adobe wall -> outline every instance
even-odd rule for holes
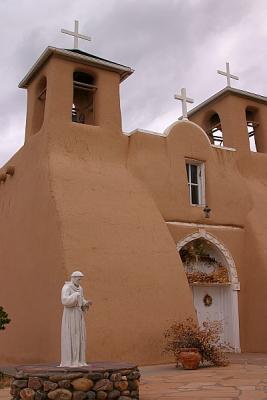
[[[195,227],[175,226],[165,222],[186,222],[202,224],[228,248],[235,260],[241,284],[239,307],[241,326],[241,346],[243,351],[267,351],[266,338],[267,333],[265,303],[267,266],[266,225],[264,221],[266,199],[266,154],[252,154],[248,151],[243,124],[238,128],[236,122],[238,116],[226,118],[225,124],[243,137],[237,140],[228,134],[229,146],[237,145],[237,151],[212,148],[204,132],[196,125],[184,121],[173,124],[163,137],[135,133],[129,138],[121,133],[119,98],[119,77],[113,72],[102,70],[97,79],[98,91],[96,102],[98,110],[97,119],[100,127],[71,123],[72,91],[72,75],[75,68],[86,68],[57,58],[49,61],[41,72],[46,74],[49,84],[43,129],[33,136],[31,114],[27,114],[27,144],[8,162],[16,167],[15,175],[0,185],[0,256],[5,285],[1,286],[0,301],[13,321],[0,336],[0,358],[2,363],[46,362],[59,360],[61,315],[60,292],[63,283],[74,269],[81,269],[85,275],[83,285],[85,294],[93,300],[94,304],[87,317],[88,345],[88,359],[126,361],[144,364],[158,363],[169,360],[162,356],[162,334],[171,321],[195,314],[190,289],[175,245],[183,236],[195,231]],[[207,202],[212,211],[210,219],[204,218],[203,207],[189,206],[185,158],[205,161]],[[29,91],[28,107],[32,108],[35,79]],[[229,98],[225,104],[225,111],[235,105]],[[243,110],[239,103],[237,110]]]
[[[266,185],[267,175],[267,155],[240,150],[234,151],[212,147],[201,129],[187,122],[177,122],[169,129],[167,138],[137,133],[130,137],[130,153],[128,166],[147,186],[165,220],[169,222],[168,227],[175,243],[189,234],[196,232],[199,228],[192,226],[186,226],[178,223],[204,224],[204,229],[213,235],[226,246],[234,258],[241,287],[239,294],[240,335],[242,351],[267,351],[266,338],[267,330],[265,322],[267,317],[264,298],[266,291],[267,273],[266,260],[267,254],[266,233],[267,229],[264,218],[267,201]],[[209,219],[204,218],[203,207],[190,206],[189,201],[185,163],[186,158],[200,160],[205,162],[206,179],[206,195],[207,203],[212,210]],[[176,225],[171,223],[177,221]]]
[[[120,114],[118,107],[116,129],[113,124],[112,111],[118,91],[118,79],[112,72],[102,71],[98,82],[109,82],[109,94],[98,98],[106,111],[101,126],[85,126],[71,122],[71,87],[65,83],[72,76],[73,66],[60,63],[57,59],[55,64],[48,63],[44,70],[53,89],[48,88],[43,129],[38,133],[31,136],[31,114],[28,115],[28,131],[26,144],[10,163],[15,164],[16,174],[0,187],[2,201],[8,209],[3,209],[4,222],[0,227],[2,265],[6,274],[5,289],[1,293],[0,302],[8,312],[13,321],[0,338],[1,363],[22,363],[58,361],[60,351],[60,329],[62,309],[60,302],[60,289],[73,270],[80,269],[85,275],[83,286],[85,295],[93,299],[94,304],[86,318],[88,337],[88,360],[98,360],[133,361],[137,363],[155,363],[170,360],[162,355],[163,333],[172,320],[195,315],[190,291],[183,267],[170,234],[154,201],[144,184],[127,169],[128,138],[120,132]],[[16,288],[16,293],[10,296],[11,287]]]
[[[267,351],[266,338],[267,333],[266,320],[267,314],[265,304],[267,277],[267,270],[266,261],[267,251],[266,236],[267,228],[264,216],[266,212],[267,196],[266,190],[267,150],[267,116],[265,103],[248,98],[228,94],[226,97],[219,98],[211,104],[206,105],[189,119],[204,128],[208,117],[213,113],[217,112],[221,121],[224,140],[224,145],[237,148],[236,167],[244,179],[247,192],[246,198],[250,198],[249,212],[244,212],[245,218],[244,226],[245,240],[243,251],[243,262],[240,271],[240,279],[241,285],[240,298],[243,294],[244,300],[240,302],[241,322],[241,338],[242,350],[256,352]],[[247,107],[254,111],[256,120],[260,124],[256,129],[255,137],[258,153],[249,152],[249,146],[245,112]],[[230,190],[231,194],[238,190],[235,185]],[[244,208],[237,205],[236,210]],[[225,179],[229,180],[229,174]]]
[[[50,183],[47,146],[47,136],[38,133],[34,138],[15,155],[6,165],[15,165],[15,173],[13,177],[7,177],[6,182],[0,184],[0,254],[1,278],[0,303],[9,314],[11,322],[0,335],[0,359],[2,364],[22,362],[34,362],[55,359],[59,354],[57,347],[59,343],[60,325],[58,320],[61,310],[59,299],[61,284],[65,279],[62,249],[60,222]],[[5,170],[4,166],[1,171]]]
[[[267,351],[266,337],[267,333],[266,318],[267,320],[266,298],[267,276],[267,266],[266,262],[267,256],[267,244],[266,239],[267,225],[265,216],[266,212],[267,196],[266,187],[267,173],[267,154],[251,153],[249,159],[244,159],[240,160],[239,167],[247,178],[246,182],[252,198],[253,206],[247,216],[245,227],[244,262],[244,272],[242,275],[242,289],[244,293],[245,300],[242,306],[242,313],[244,317],[243,324],[243,347],[246,351],[253,352],[262,352]]]
[[[110,151],[108,139],[104,140],[109,131],[87,127],[87,136],[78,128],[65,130],[63,134],[58,133],[56,141],[50,144],[51,182],[61,222],[63,250],[66,273],[70,274],[74,267],[80,269],[85,273],[84,288],[86,294],[93,299],[94,304],[87,318],[87,324],[89,340],[88,353],[89,359],[108,360],[128,360],[140,363],[155,363],[168,360],[162,356],[163,332],[172,320],[194,315],[191,294],[183,268],[175,247],[164,221],[146,187],[126,169],[127,137],[118,135]],[[77,143],[87,143],[79,153]]]
[[[130,149],[128,161],[128,166],[133,173],[144,182],[149,189],[165,221],[176,221],[240,226],[244,226],[246,215],[252,206],[250,194],[246,186],[245,178],[238,169],[238,152],[218,149],[212,147],[206,134],[197,126],[190,122],[178,121],[168,130],[166,138],[153,135],[147,135],[140,133],[133,134],[130,138]],[[186,170],[186,158],[205,162],[206,202],[211,209],[211,219],[206,219],[203,212],[203,206],[191,206],[189,200]]]

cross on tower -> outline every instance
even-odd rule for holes
[[[78,49],[78,39],[83,39],[89,41],[91,41],[91,37],[86,36],[78,33],[79,23],[79,21],[75,20],[75,27],[74,32],[68,30],[62,29],[61,28],[61,32],[72,36],[74,37],[74,49]]]
[[[181,101],[182,103],[182,109],[183,119],[188,119],[187,114],[187,104],[185,103],[194,103],[194,100],[186,97],[186,88],[182,88],[181,90],[181,94],[175,95],[174,94],[174,98]]]
[[[231,83],[230,79],[240,80],[239,79],[239,77],[230,74],[229,62],[226,62],[226,72],[218,70],[217,69],[217,73],[223,75],[227,77],[227,87],[231,87]]]

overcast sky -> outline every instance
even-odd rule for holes
[[[79,49],[134,68],[136,72],[121,85],[121,98],[123,129],[127,132],[137,128],[162,132],[170,124],[181,115],[181,104],[172,97],[179,91],[181,87],[186,87],[188,96],[194,98],[196,105],[227,85],[226,79],[216,73],[217,69],[225,69],[225,62],[229,60],[231,73],[239,76],[240,80],[232,82],[234,87],[267,96],[266,62],[267,58],[267,0],[76,0],[72,1],[62,0],[0,0],[1,63],[0,68],[1,89],[0,94],[0,167],[23,144],[24,138],[26,107],[26,91],[16,86],[46,47],[50,45],[62,48],[73,48],[73,38],[60,32],[61,27],[73,31],[75,18],[80,21],[80,33],[92,36],[92,42],[80,41]]]

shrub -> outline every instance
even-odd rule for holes
[[[8,315],[4,310],[2,306],[0,306],[0,330],[4,330],[5,329],[5,325],[9,324],[11,320],[9,319]]]
[[[197,348],[200,354],[201,354],[202,360],[217,366],[226,366],[229,362],[225,352],[230,347],[220,343],[220,333],[222,329],[222,325],[220,321],[208,321],[204,322],[202,327],[199,327],[195,321],[191,318],[188,318],[181,322],[175,322],[165,331],[164,336],[166,341],[166,345],[164,349],[165,352],[171,352],[179,362],[179,354],[183,348]]]

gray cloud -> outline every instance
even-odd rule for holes
[[[26,106],[26,93],[16,87],[18,83],[46,46],[50,45],[66,48],[72,48],[72,40],[69,36],[60,34],[60,28],[73,29],[75,19],[79,19],[81,33],[87,34],[93,37],[93,41],[81,43],[81,49],[111,60],[133,67],[137,72],[121,85],[121,99],[124,131],[128,131],[137,128],[162,130],[179,116],[181,112],[180,104],[173,99],[173,95],[182,87],[186,87],[189,96],[195,98],[196,104],[208,97],[225,86],[225,79],[217,74],[215,70],[225,68],[225,62],[229,61],[232,72],[240,76],[240,81],[233,84],[237,87],[261,94],[267,94],[267,82],[265,72],[267,26],[266,22],[267,12],[266,0],[227,0],[223,1],[207,0],[108,0],[77,0],[73,3],[62,0],[41,2],[30,0],[12,1],[2,0],[0,4],[1,26],[0,30],[2,41],[0,75],[1,92],[0,99],[1,114],[0,147],[0,166],[23,143]]]

